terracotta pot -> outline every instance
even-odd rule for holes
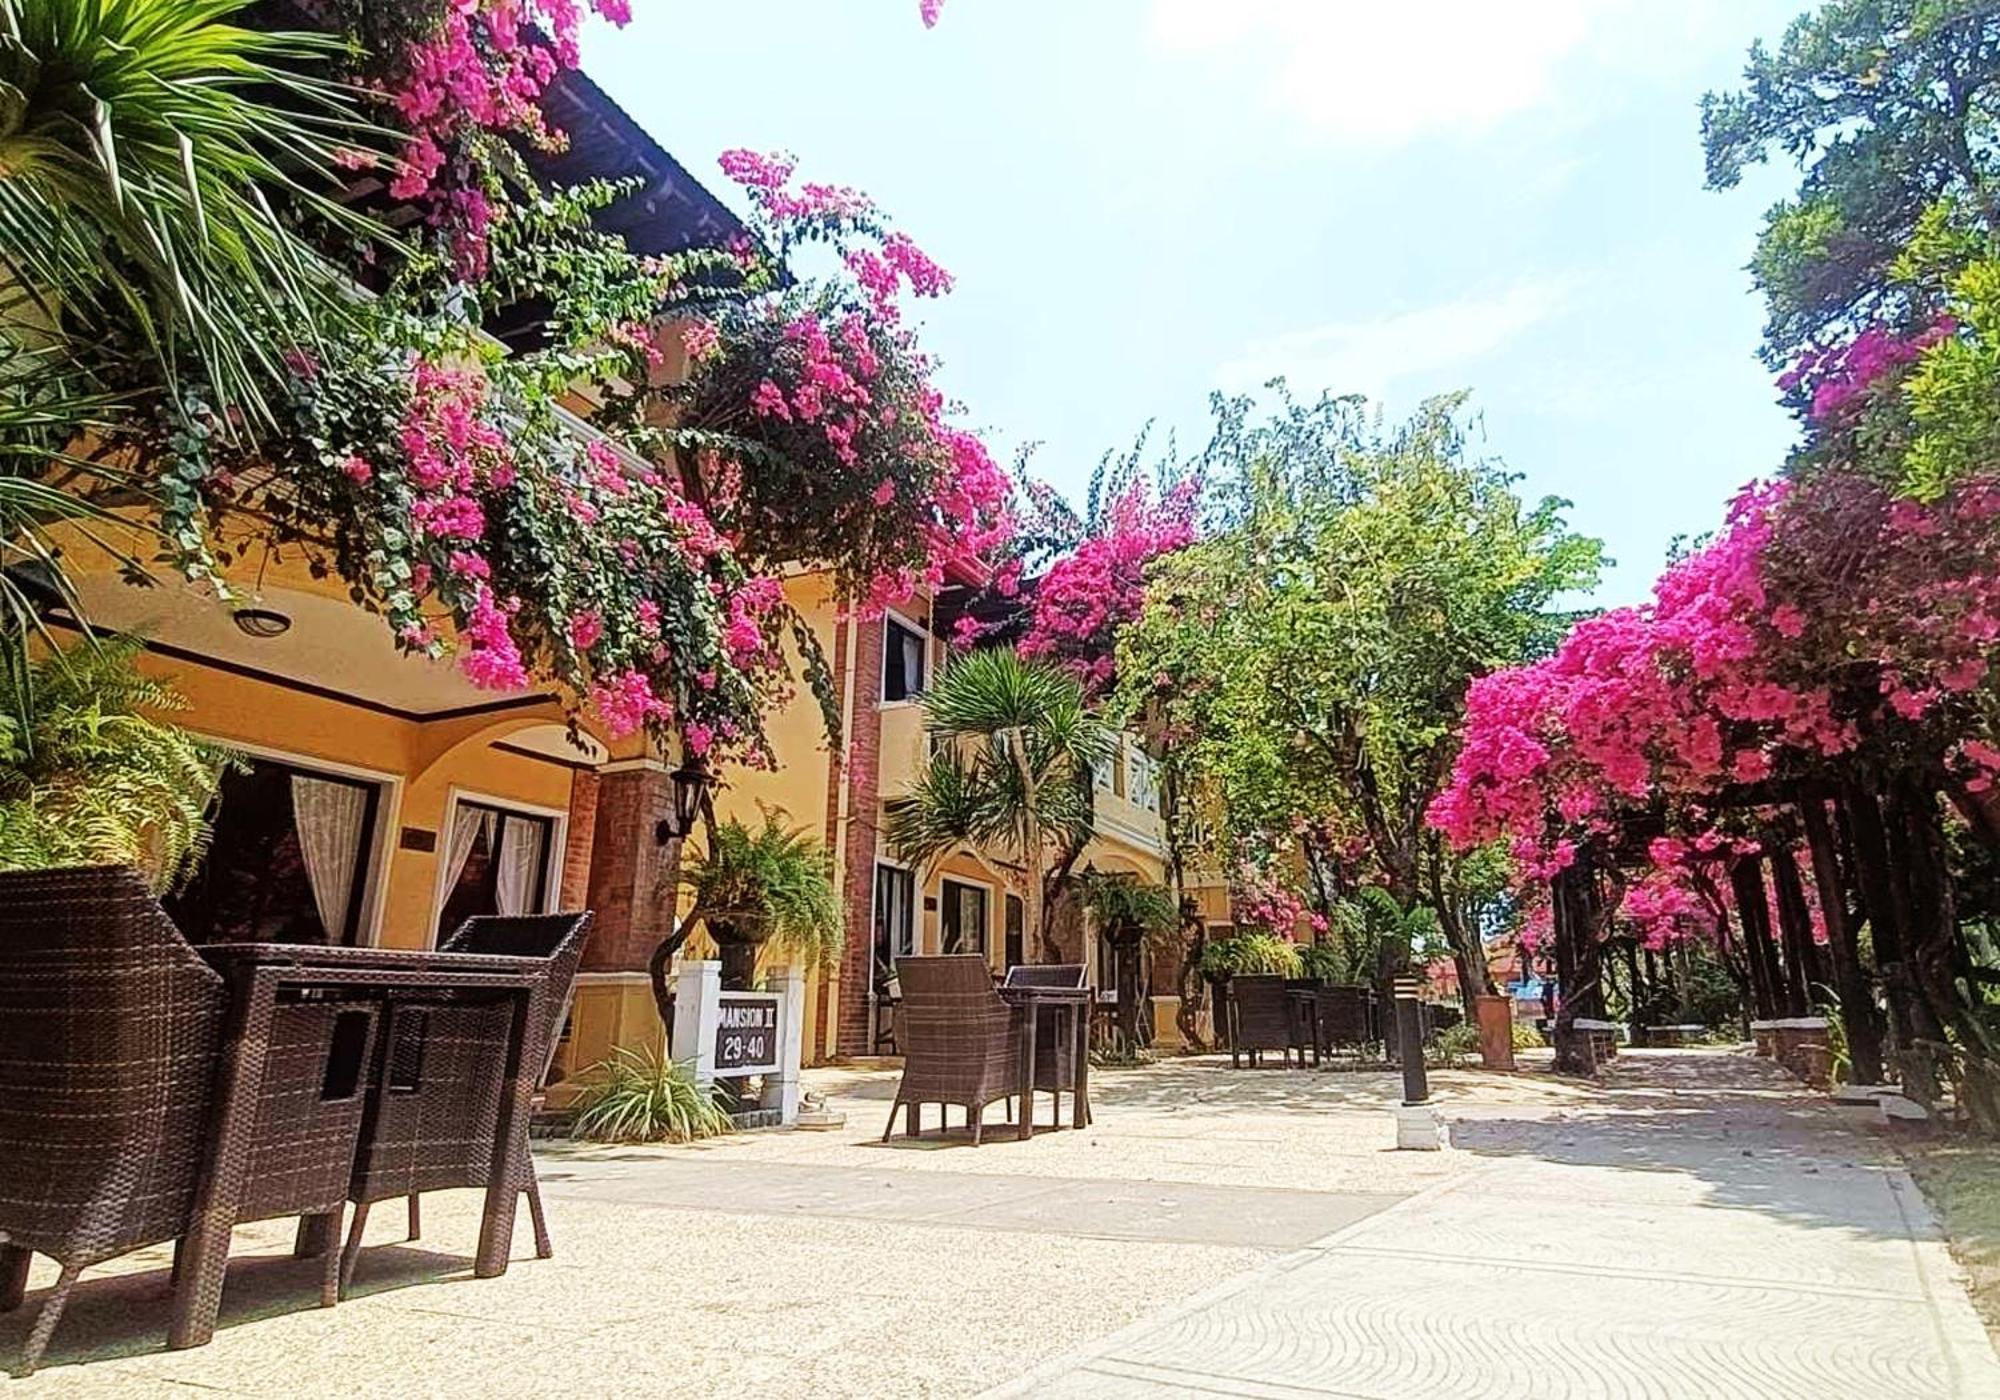
[[[1513,999],[1503,995],[1484,995],[1475,997],[1475,1013],[1478,1025],[1482,1060],[1487,1069],[1510,1071],[1516,1068],[1513,1047]]]

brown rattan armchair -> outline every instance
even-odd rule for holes
[[[981,1142],[984,1107],[994,1101],[1019,1095],[1021,1047],[1019,1014],[999,997],[984,959],[974,954],[900,958],[896,964],[902,992],[900,1041],[905,1065],[882,1141],[889,1141],[898,1111],[905,1109],[908,1134],[920,1136],[922,1104],[939,1103],[942,1128],[946,1104],[964,1107],[976,1146]]]
[[[1292,1050],[1299,1051],[1300,1065],[1304,1067],[1309,1039],[1283,977],[1272,975],[1240,974],[1230,979],[1230,1036],[1232,1063],[1240,1066],[1240,1056],[1247,1054],[1253,1067],[1259,1064],[1261,1051],[1277,1050],[1283,1053],[1288,1066]]]
[[[472,996],[450,999],[423,998],[392,1002],[378,1066],[379,1082],[347,1195],[356,1204],[339,1268],[343,1294],[351,1283],[372,1203],[406,1196],[410,1239],[421,1235],[419,1194],[431,1190],[487,1186],[493,1168],[493,1138],[506,1085],[505,1064],[514,1009],[504,1000]],[[547,964],[530,1013],[523,1055],[546,1074],[593,918],[588,911],[535,916],[480,916],[468,919],[439,943],[439,952],[538,958]],[[553,1254],[523,1120],[512,1148],[514,1168],[528,1202],[538,1258]]]
[[[188,1235],[204,1170],[241,1169],[244,1184],[236,1218],[242,1222],[288,1215],[333,1219],[341,1208],[366,1092],[375,1013],[366,1002],[293,1000],[274,1006],[268,1025],[228,1043],[231,997],[224,979],[186,942],[136,871],[116,866],[0,874],[0,1231],[0,1311],[21,1304],[31,1252],[55,1258],[61,1271],[24,1346],[20,1370],[36,1367],[81,1270],[121,1254]],[[213,1163],[211,1106],[222,1060],[256,1054],[262,1067],[255,1122],[239,1163]],[[329,1306],[337,1296],[330,1262],[320,1292]]]

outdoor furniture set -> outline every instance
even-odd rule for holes
[[[1241,1068],[1246,1056],[1252,1068],[1260,1066],[1262,1052],[1279,1051],[1288,1067],[1296,1053],[1298,1066],[1317,1065],[1339,1045],[1363,1045],[1380,1039],[1375,994],[1368,986],[1328,985],[1315,979],[1241,973],[1229,979],[1223,1008],[1233,1067]]]
[[[949,1104],[962,1107],[976,1147],[983,1139],[983,1113],[989,1103],[1006,1099],[1018,1138],[1032,1136],[1034,1094],[1042,1090],[1055,1096],[1055,1126],[1060,1126],[1062,1092],[1071,1092],[1073,1127],[1090,1124],[1087,1038],[1092,997],[1082,965],[1068,964],[1014,967],[997,987],[984,960],[975,954],[901,958],[896,965],[901,994],[896,1038],[904,1055],[903,1071],[882,1140],[889,1141],[900,1110],[910,1137],[920,1136],[922,1105],[940,1105],[940,1128],[946,1127]]]
[[[82,1269],[149,1245],[175,1242],[170,1347],[205,1345],[214,1332],[235,1224],[297,1215],[299,1256],[322,1258],[321,1304],[332,1306],[352,1282],[369,1205],[406,1195],[411,1238],[417,1237],[419,1192],[478,1186],[487,1191],[474,1273],[486,1278],[506,1271],[518,1196],[527,1193],[539,1257],[551,1252],[527,1141],[532,1094],[544,1072],[591,922],[589,913],[469,920],[431,952],[281,944],[189,944],[134,870],[114,866],[0,874],[0,1312],[23,1303],[31,1252],[50,1256],[61,1268],[25,1344],[18,1373],[35,1369]],[[356,1205],[345,1249],[337,1247],[341,1214]]]

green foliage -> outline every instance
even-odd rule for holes
[[[712,930],[720,924],[798,956],[807,964],[836,961],[844,942],[844,919],[832,885],[830,857],[818,840],[803,830],[788,830],[768,811],[763,826],[754,830],[733,818],[719,823],[710,831],[709,848],[685,858],[681,875],[696,897],[688,920],[704,919]]]
[[[140,673],[133,663],[141,644],[122,638],[82,642],[29,667],[0,673],[0,734],[0,869],[29,869],[104,863],[136,865],[158,889],[171,888],[192,873],[207,845],[208,819],[222,770],[233,761],[228,752],[154,716],[186,708],[173,689]]]
[[[1171,939],[1180,931],[1179,903],[1169,887],[1140,880],[1137,876],[1087,871],[1081,880],[1082,906],[1113,939],[1159,941]]]
[[[124,388],[135,372],[176,399],[183,378],[259,425],[274,424],[269,388],[281,378],[283,350],[312,343],[316,328],[342,317],[347,300],[273,201],[352,233],[367,223],[330,197],[336,149],[368,140],[351,91],[311,74],[341,50],[339,40],[319,35],[255,31],[228,23],[250,0],[0,0],[0,338],[91,361]]]
[[[1595,583],[1602,557],[1599,542],[1568,531],[1560,499],[1526,505],[1514,494],[1517,478],[1471,452],[1462,395],[1429,401],[1409,422],[1386,431],[1359,400],[1327,396],[1302,404],[1277,385],[1275,409],[1261,417],[1251,400],[1216,400],[1216,433],[1200,461],[1219,514],[1206,538],[1156,565],[1145,613],[1120,639],[1118,707],[1159,727],[1180,801],[1193,813],[1183,831],[1208,833],[1207,864],[1232,869],[1246,852],[1263,865],[1298,869],[1323,916],[1363,887],[1385,885],[1400,906],[1425,903],[1470,955],[1501,891],[1488,857],[1453,854],[1425,830],[1424,814],[1449,770],[1466,689],[1475,676],[1548,653],[1572,621],[1563,600]]]
[[[904,860],[930,865],[963,844],[1004,851],[1027,866],[1032,898],[1041,902],[1043,875],[1053,855],[1059,866],[1075,859],[1095,831],[1091,768],[1112,754],[1115,733],[1088,705],[1079,681],[1058,668],[999,649],[976,651],[953,659],[924,698],[927,728],[937,742],[906,803],[892,811],[886,828],[890,845]]]
[[[1480,1037],[1478,1027],[1470,1021],[1462,1021],[1434,1035],[1426,1048],[1426,1058],[1433,1065],[1450,1068],[1461,1067],[1480,1053]]]
[[[1799,193],[1770,210],[1752,267],[1768,306],[1764,353],[1773,368],[1791,362],[1807,347],[1852,335],[1874,321],[1905,326],[1917,318],[1916,289],[1889,274],[1926,210],[1951,197],[1987,234],[1997,231],[1993,130],[2000,65],[2000,14],[1980,0],[1831,0],[1793,22],[1775,51],[1753,44],[1740,91],[1707,94],[1701,107],[1709,187],[1733,188],[1747,168],[1780,153],[1801,168]]]
[[[690,1070],[652,1052],[620,1051],[611,1059],[591,1067],[575,1100],[571,1135],[578,1139],[617,1143],[687,1142],[733,1132],[731,1120],[710,1091],[705,1093],[695,1084]]]
[[[1200,969],[1205,977],[1216,979],[1238,975],[1273,974],[1289,977],[1304,976],[1300,949],[1292,943],[1269,933],[1250,933],[1212,939],[1205,945]]]

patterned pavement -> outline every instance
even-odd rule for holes
[[[2000,1363],[1972,1309],[1924,1201],[1881,1145],[1854,1135],[1765,1065],[1715,1054],[1627,1055],[1601,1106],[1540,1118],[1468,1106],[1453,1115],[1454,1150],[1479,1156],[1480,1167],[1032,1372],[990,1394],[1107,1398],[1172,1395],[1552,1397],[2000,1397]]]

